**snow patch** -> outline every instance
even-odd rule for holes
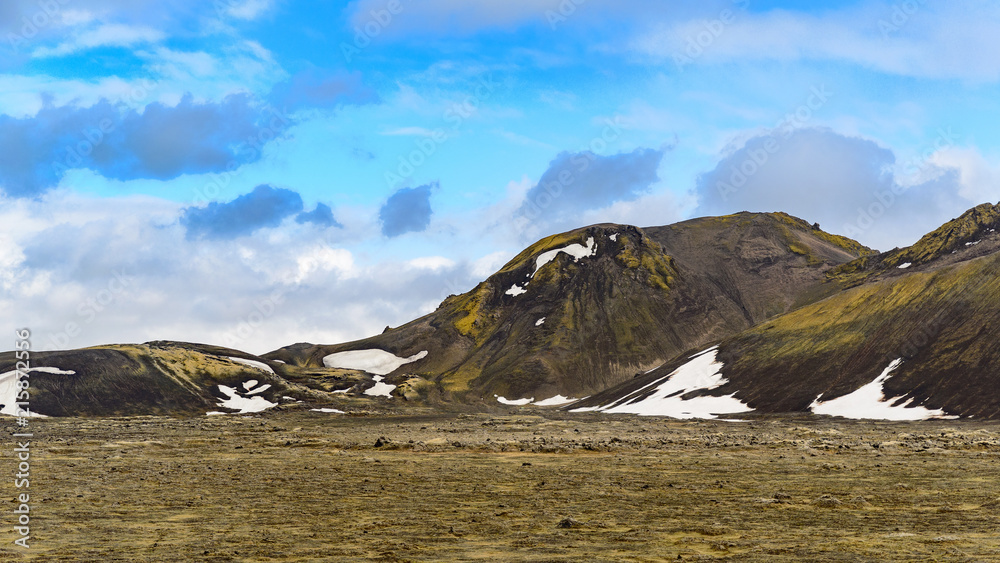
[[[226,357],[231,361],[252,367],[272,374],[276,375],[272,368],[266,364],[258,361],[234,357]]]
[[[982,242],[981,240],[977,240],[977,241],[970,242],[966,242],[965,245],[966,247],[973,246],[977,245]]]
[[[822,394],[808,407],[813,413],[855,419],[873,419],[899,421],[927,420],[934,418],[958,418],[948,415],[944,410],[932,410],[918,405],[910,406],[914,398],[898,405],[893,404],[903,397],[887,398],[884,393],[883,385],[902,363],[902,359],[896,359],[875,380],[851,393],[828,401],[820,401]]]
[[[272,360],[273,362],[281,364],[285,364],[287,363],[281,360]]]
[[[63,370],[58,368],[50,367],[34,367],[27,370],[30,372],[39,372],[60,375],[75,375],[77,372],[70,370]]]
[[[524,406],[530,404],[534,401],[534,398],[530,398],[511,400],[504,398],[506,397],[498,396],[496,397],[498,402],[505,405],[514,406]]]
[[[527,293],[526,289],[516,284],[514,284],[511,288],[506,291],[505,294],[513,296],[517,296],[522,294]]]
[[[546,317],[542,317],[535,322],[535,327],[543,325],[546,319]]]
[[[326,413],[339,414],[346,414],[345,412],[337,409],[329,408],[321,408],[317,409],[310,409],[311,411],[316,412]]]
[[[577,261],[582,258],[592,256],[596,254],[595,241],[593,237],[589,237],[585,246],[578,243],[575,243],[562,248],[551,250],[543,253],[536,258],[536,266],[535,270],[531,275],[532,278],[543,266],[556,258],[559,253],[565,253],[573,257]]]
[[[392,398],[391,393],[397,386],[389,384],[383,383],[383,377],[379,375],[372,378],[376,382],[374,386],[364,391],[364,394],[370,396],[380,396],[390,398]]]
[[[735,397],[735,393],[724,396],[700,396],[684,400],[683,396],[693,391],[710,390],[720,387],[728,382],[721,374],[723,364],[717,361],[717,347],[712,347],[691,357],[688,362],[678,368],[674,372],[611,404],[598,407],[586,407],[575,409],[569,412],[590,412],[595,411],[618,414],[636,414],[642,416],[665,416],[683,419],[699,418],[704,419],[716,419],[717,415],[748,412],[754,410]],[[651,388],[655,388],[651,394],[644,393]]]
[[[417,361],[427,356],[428,351],[422,351],[407,358],[401,358],[384,350],[376,349],[359,350],[336,353],[325,356],[322,361],[326,367],[331,368],[350,369],[364,371],[370,374],[384,376],[394,371],[403,365]]]
[[[265,391],[271,388],[271,384],[265,384],[253,390],[249,390],[245,393],[247,396],[256,395]]]
[[[18,370],[13,370],[0,374],[0,403],[2,403],[2,408],[0,408],[0,415],[15,416],[24,416],[42,418],[47,416],[30,411],[30,404],[27,411],[22,411],[20,407],[16,404],[18,400],[17,395],[21,390],[18,384],[19,377]],[[74,375],[74,371],[59,370],[58,368],[40,367],[36,367],[28,369],[28,372],[36,371],[46,373],[51,373],[63,375]]]
[[[567,398],[567,397],[561,395],[557,395],[547,399],[546,399],[532,403],[537,406],[558,406],[572,403],[582,399]]]
[[[913,263],[907,262],[902,264],[897,267],[899,269],[905,269],[909,268],[912,264]]]
[[[616,233],[609,236],[610,240],[617,242],[618,234],[619,233]]]
[[[257,389],[250,390],[253,385],[248,386],[249,381],[241,385],[247,392],[242,392],[237,389],[220,384],[218,387],[221,393],[228,398],[217,404],[218,406],[228,408],[238,412],[233,414],[253,413],[263,411],[278,405],[258,396],[252,396],[271,388],[269,384]],[[257,381],[252,380],[255,386]]]

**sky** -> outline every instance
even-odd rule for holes
[[[974,205],[1000,200],[1000,56],[1000,5],[994,2],[729,0],[670,2],[627,0],[367,0],[348,2],[275,0],[7,0],[0,4],[0,301],[9,329],[30,328],[35,350],[166,340],[213,343],[260,354],[296,342],[337,343],[370,336],[433,311],[446,296],[470,290],[535,239],[603,221],[648,226],[741,211],[784,211],[883,251],[908,244]]]

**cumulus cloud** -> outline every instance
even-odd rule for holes
[[[429,225],[433,213],[430,203],[430,197],[433,189],[439,188],[437,182],[413,188],[402,188],[390,196],[379,212],[379,219],[382,226],[382,233],[387,237],[394,238],[410,232],[420,232],[426,230]]]
[[[204,207],[190,207],[185,209],[179,221],[186,227],[188,239],[207,238],[229,239],[249,235],[263,228],[279,226],[287,217],[303,212],[303,202],[300,195],[293,191],[268,185],[259,185],[251,192],[226,203],[213,202]]]
[[[153,102],[141,112],[133,109],[121,109],[105,99],[90,107],[45,105],[35,116],[20,118],[0,114],[0,187],[11,196],[34,196],[57,185],[67,170],[88,168],[108,178],[126,180],[145,178],[167,180],[186,174],[217,172],[259,160],[262,144],[281,134],[291,123],[287,117],[273,110],[259,107],[246,95],[232,95],[217,103],[199,103],[186,96],[175,107]]]
[[[329,227],[336,227],[341,228],[344,226],[336,220],[330,207],[322,203],[318,203],[316,207],[313,211],[299,213],[296,218],[296,221],[301,224],[310,223],[324,228]]]
[[[605,156],[601,156],[589,151],[577,153],[564,152],[558,155],[551,163],[537,184],[529,189],[516,215],[530,222],[554,225],[577,221],[580,215],[588,211],[605,208],[617,202],[632,201],[648,193],[652,185],[659,181],[657,171],[664,155],[664,150],[640,148],[628,153]]]
[[[959,173],[954,169],[939,169],[933,177],[912,185],[903,185],[893,172],[896,158],[892,151],[870,140],[845,136],[824,127],[792,130],[777,130],[750,138],[723,157],[715,167],[698,178],[696,192],[699,202],[695,215],[726,214],[745,210],[763,212],[784,211],[811,222],[818,221],[825,230],[852,237],[883,250],[913,243],[922,235],[965,210],[974,203],[960,195]]]

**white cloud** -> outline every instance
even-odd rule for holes
[[[873,2],[816,15],[777,10],[753,14],[737,10],[729,24],[709,18],[663,23],[635,37],[628,46],[628,50],[668,61],[675,61],[682,70],[689,64],[738,62],[820,60],[840,61],[898,75],[937,78],[956,78],[991,81],[1000,80],[1000,60],[993,56],[1000,48],[1000,39],[993,24],[1000,15],[1000,5],[971,0],[944,3],[920,2],[916,11],[902,18],[893,14],[899,6],[884,2]]]
[[[701,175],[697,181],[698,216],[732,213],[742,211],[768,212],[783,211],[811,222],[819,222],[826,231],[848,236],[880,250],[912,244],[921,236],[980,202],[967,199],[959,177],[961,168],[934,166],[933,174],[925,174],[917,181],[902,182],[894,172],[895,152],[872,140],[844,135],[825,128],[809,128],[786,131],[774,130],[742,139],[722,156],[715,168]],[[961,161],[967,171],[976,170],[975,161],[966,158]]]
[[[936,152],[929,160],[929,163],[944,170],[953,169],[958,171],[959,181],[959,195],[974,204],[1000,201],[1000,167],[996,159],[988,160],[976,148],[964,147],[948,147]]]
[[[156,43],[162,41],[167,36],[163,32],[152,27],[117,24],[103,24],[95,28],[79,33],[69,41],[60,44],[55,47],[40,47],[33,52],[33,56],[39,58],[57,57],[99,47],[131,47],[139,44]]]
[[[227,14],[238,19],[249,20],[254,20],[269,10],[273,4],[272,0],[244,0],[243,2],[230,6],[227,10]]]
[[[64,190],[47,194],[42,199],[4,201],[0,209],[0,221],[8,227],[0,239],[0,303],[11,327],[31,327],[38,349],[74,348],[107,343],[169,339],[214,343],[262,353],[299,341],[330,343],[346,341],[381,332],[386,325],[398,326],[431,310],[456,287],[463,291],[474,285],[469,263],[438,255],[398,258],[407,249],[376,246],[376,253],[353,250],[373,243],[355,242],[351,250],[323,243],[324,230],[290,221],[281,226],[235,240],[187,240],[177,221],[182,205],[150,197],[92,198]],[[344,239],[357,238],[356,234],[344,233]]]
[[[412,259],[406,263],[413,268],[419,269],[435,271],[454,267],[456,265],[454,261],[448,258],[441,256],[430,256]]]
[[[497,271],[513,258],[516,254],[509,251],[496,251],[480,258],[473,262],[471,270],[472,275],[478,279],[485,279]]]
[[[219,67],[218,61],[211,55],[205,52],[187,52],[161,47],[150,53],[143,52],[138,54],[152,63],[151,67],[164,77],[170,79],[192,76],[197,77],[205,77],[215,74]]]

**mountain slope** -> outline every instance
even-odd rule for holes
[[[117,345],[56,352],[31,352],[28,375],[31,412],[49,416],[203,415],[208,412],[233,413],[266,410],[288,400],[281,397],[324,399],[326,385],[320,377],[239,351],[213,346],[168,342],[153,342],[141,345]],[[0,355],[0,413],[11,415],[16,414],[13,398],[16,365],[13,351]],[[349,387],[364,377],[357,373],[354,379],[347,375],[338,386]]]
[[[659,365],[687,349],[730,336],[767,319],[837,291],[840,287],[825,276],[829,269],[874,252],[853,241],[828,234],[788,215],[743,213],[730,216],[698,219],[670,226],[643,229],[618,225],[597,225],[549,237],[535,243],[470,292],[447,298],[433,314],[365,340],[337,345],[296,344],[263,356],[301,366],[320,367],[331,354],[362,350],[383,350],[404,358],[417,358],[391,372],[420,374],[448,393],[471,396],[550,397],[558,394],[577,397],[598,391]]]
[[[983,205],[942,226],[910,247],[860,259],[830,271],[830,281],[849,287],[825,300],[797,309],[722,341],[714,353],[719,363],[720,386],[699,389],[689,397],[709,395],[719,397],[730,395],[759,412],[815,412],[856,416],[866,400],[873,412],[918,418],[931,414],[1000,419],[1000,346],[1000,284],[996,283],[1000,269],[1000,206]],[[609,407],[649,385],[656,385],[689,359],[682,358],[588,400],[572,408]],[[850,400],[835,401],[850,394]]]

